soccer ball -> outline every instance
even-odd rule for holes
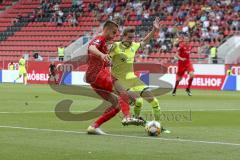
[[[145,127],[145,129],[148,135],[151,136],[159,136],[161,133],[161,124],[159,122],[155,121],[150,121],[149,123],[148,121]]]

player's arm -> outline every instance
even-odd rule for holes
[[[96,46],[92,44],[92,45],[89,46],[88,50],[93,54],[99,57],[105,61],[108,62],[110,61],[110,56],[106,54],[105,54],[98,50]]]
[[[180,53],[176,53],[174,57],[175,58],[181,61],[185,61],[187,59],[182,57],[178,54]]]
[[[51,64],[49,67],[49,73],[51,73]]]
[[[115,51],[114,51],[117,45],[116,43],[113,43],[109,51],[110,58],[114,57],[115,53]]]
[[[159,32],[160,26],[160,21],[158,17],[154,20],[153,24],[153,28],[152,29],[144,38],[140,43],[141,45],[141,47],[143,47],[147,44],[148,44],[150,40],[154,37],[154,35],[158,30]]]
[[[20,67],[22,65],[21,58],[18,63]]]

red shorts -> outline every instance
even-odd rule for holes
[[[101,70],[98,74],[94,82],[90,83],[91,87],[95,90],[96,93],[100,95],[103,99],[108,100],[110,94],[112,93],[113,89],[114,79],[113,79],[109,70]]]
[[[186,72],[190,73],[188,72],[194,72],[194,69],[192,64],[187,64],[189,65],[179,66],[178,67],[177,76],[180,77],[182,77],[185,73]]]

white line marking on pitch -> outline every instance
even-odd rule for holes
[[[237,109],[231,108],[229,109],[184,109],[180,110],[182,109],[178,110],[162,110],[162,112],[167,112],[182,111],[194,111],[192,112],[197,111],[240,111],[240,109]],[[35,113],[55,113],[55,111],[20,111],[18,112],[0,112],[0,114],[20,114]],[[88,112],[90,111],[71,111],[71,113],[79,113]],[[153,111],[151,110],[143,110],[143,112],[149,111]]]
[[[186,139],[166,138],[148,137],[136,136],[124,135],[112,134],[108,134],[104,136],[118,137],[129,138],[147,139],[152,139],[156,140],[156,139],[165,141],[169,141],[186,142],[195,143],[212,144],[221,145],[236,146],[240,146],[240,144],[236,143],[221,142],[217,141],[211,141],[193,140]],[[86,132],[76,131],[65,130],[53,129],[29,128],[25,127],[9,126],[0,126],[0,128],[7,128],[14,129],[29,130],[38,131],[55,132],[69,133],[80,134],[86,134]]]

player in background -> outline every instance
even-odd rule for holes
[[[118,101],[118,97],[113,95],[114,89],[121,95],[128,95],[128,94],[117,81],[111,74],[110,69],[110,61],[111,59],[109,55],[109,51],[107,46],[107,42],[110,42],[116,35],[118,31],[118,26],[115,22],[111,21],[106,21],[104,25],[102,34],[96,37],[89,43],[88,50],[88,68],[86,74],[86,80],[98,95],[105,100],[111,103],[113,105],[106,109],[106,110],[99,118],[88,127],[87,132],[90,134],[105,134],[100,128],[101,125],[112,118],[120,111],[120,107]],[[135,101],[134,97],[130,96],[131,101]],[[129,121],[133,121],[132,119],[128,119]],[[127,116],[129,115],[124,115]]]
[[[17,83],[15,82],[23,76],[23,80],[25,85],[27,85],[27,74],[26,65],[26,61],[24,57],[24,55],[20,58],[19,63],[19,75],[16,79],[15,81],[14,79],[14,83]]]
[[[125,87],[125,89],[129,89],[130,91],[137,92],[137,93],[151,104],[154,117],[155,120],[158,121],[160,120],[160,106],[158,100],[153,95],[147,86],[135,75],[133,67],[134,59],[135,55],[137,51],[140,47],[145,47],[145,45],[149,42],[151,38],[153,38],[155,33],[160,30],[160,25],[159,18],[156,18],[154,22],[153,23],[153,28],[151,32],[147,34],[145,38],[140,42],[134,42],[135,36],[135,29],[133,28],[126,28],[123,32],[122,38],[121,42],[115,42],[112,47],[111,49],[112,65],[112,73],[115,78],[117,78],[121,85]],[[141,98],[137,98],[136,101],[134,109],[134,116],[137,118],[141,117],[140,116],[140,112],[143,105],[143,99]],[[129,105],[125,109],[123,110],[129,110]],[[125,121],[123,119],[122,124],[125,125]]]
[[[57,84],[56,73],[56,64],[55,66],[54,62],[53,60],[49,66],[49,79],[53,78],[55,83],[56,84]]]
[[[194,69],[192,64],[190,60],[190,53],[192,48],[189,44],[189,38],[187,37],[185,37],[183,41],[179,43],[179,46],[177,54],[175,56],[176,59],[178,59],[178,70],[177,72],[175,86],[172,93],[172,96],[176,96],[177,86],[178,88],[179,83],[182,79],[183,75],[184,77],[185,72],[187,72],[189,76],[188,84],[186,90],[187,94],[190,96],[192,96],[191,90],[190,90],[194,76]]]

